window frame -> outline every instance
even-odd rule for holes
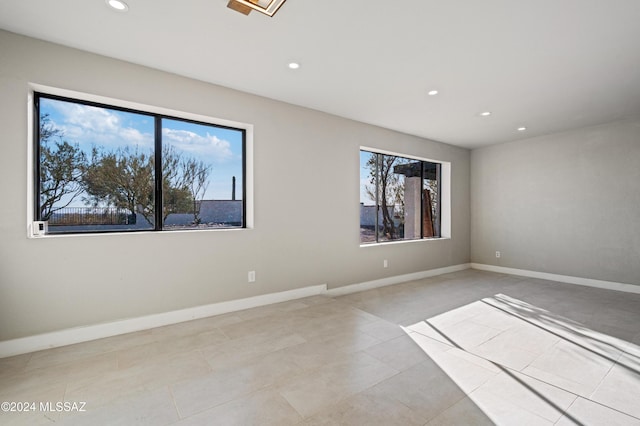
[[[40,219],[40,170],[40,100],[44,98],[147,116],[154,122],[154,181],[155,211],[153,228],[128,230],[124,229],[110,230],[101,229],[86,231],[58,231],[54,233],[47,233],[46,237],[97,235],[109,234],[166,233],[208,231],[227,231],[253,229],[253,125],[229,120],[115,99],[35,84],[29,84],[28,105],[28,172],[27,183],[29,189],[27,203],[27,233],[29,238],[45,236],[35,231]],[[241,132],[242,142],[242,205],[241,212],[243,225],[226,228],[207,228],[163,229],[162,212],[162,119],[175,120],[200,125],[217,127]]]
[[[410,243],[424,241],[438,241],[451,239],[451,162],[384,150],[367,146],[360,146],[358,154],[360,160],[362,152],[379,155],[394,156],[409,160],[419,161],[422,162],[421,181],[424,182],[424,163],[431,163],[439,165],[437,168],[438,178],[438,202],[440,235],[437,237],[424,237],[423,221],[424,209],[424,197],[421,195],[421,221],[420,238],[405,239],[405,238],[386,241],[379,241],[377,233],[379,218],[380,201],[375,199],[376,213],[375,217],[376,227],[376,240],[373,242],[363,242],[361,232],[360,235],[360,247],[375,247],[380,245]],[[376,171],[376,182],[378,179],[378,174]],[[360,181],[363,176],[359,173]],[[378,194],[376,190],[376,199]]]

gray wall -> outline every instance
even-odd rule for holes
[[[640,119],[630,120],[479,149],[472,151],[471,172],[472,262],[601,280],[640,285]],[[496,260],[495,251],[501,251],[501,258]]]
[[[0,341],[62,329],[135,317],[325,283],[329,288],[470,262],[469,200],[469,151],[185,78],[0,31],[0,127],[1,131],[0,191]],[[251,230],[82,236],[27,239],[27,95],[29,82],[203,115],[254,124],[254,152],[255,228]],[[360,248],[359,243],[359,149],[360,145],[452,162],[452,239]],[[257,272],[257,283],[247,284],[248,270]],[[383,269],[383,259],[389,259],[389,268]]]

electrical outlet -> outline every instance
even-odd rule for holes
[[[496,251],[495,256],[497,257],[495,258],[499,258],[501,257],[501,253],[500,251]]]
[[[248,282],[250,282],[251,283],[256,281],[256,272],[254,271],[249,271],[248,274]]]
[[[383,267],[386,268],[388,268],[388,260],[386,259],[384,259],[383,263]]]

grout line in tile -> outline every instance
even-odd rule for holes
[[[175,409],[177,415],[178,421],[182,420],[183,418],[177,405],[173,392],[171,388],[171,385],[168,385],[166,386],[172,401],[174,409]]]
[[[574,403],[580,398],[600,406],[617,412],[621,414],[626,416],[631,417],[640,421],[640,417],[634,415],[628,412],[625,412],[620,410],[616,408],[602,403],[598,401],[594,400],[589,397],[588,398],[586,397],[578,396],[574,402],[570,405],[576,404]],[[570,407],[566,410],[568,411]]]

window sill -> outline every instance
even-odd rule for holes
[[[115,232],[103,232],[81,233],[57,233],[42,235],[33,235],[30,231],[26,238],[35,240],[44,239],[66,238],[81,237],[93,237],[116,236],[143,235],[153,235],[176,234],[185,234],[219,232],[235,232],[250,231],[254,228],[230,228],[226,229],[222,228],[214,229],[200,229],[178,230],[173,230],[153,231],[149,230],[139,231]]]
[[[451,240],[451,237],[441,237],[437,238],[425,238],[421,239],[403,240],[389,241],[385,242],[375,243],[360,244],[361,248],[371,247],[375,247],[391,245],[404,244],[418,243],[427,242],[447,240]]]

